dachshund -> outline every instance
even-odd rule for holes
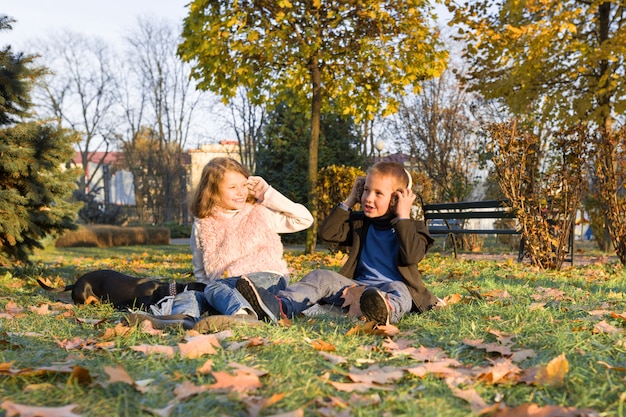
[[[175,295],[186,290],[203,291],[207,284],[196,282],[179,283],[155,280],[148,278],[138,278],[112,270],[96,270],[83,275],[73,284],[57,288],[50,287],[39,278],[38,282],[41,287],[50,292],[58,292],[71,291],[71,296],[75,304],[88,304],[106,301],[112,303],[115,308],[121,310],[132,308],[146,309],[151,305],[155,304],[165,297]]]

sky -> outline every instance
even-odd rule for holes
[[[44,38],[52,33],[67,29],[76,32],[89,36],[97,36],[107,41],[120,43],[124,35],[136,26],[137,16],[151,16],[171,20],[182,25],[182,20],[186,17],[188,0],[27,0],[0,0],[0,14],[9,16],[16,20],[11,31],[0,31],[0,47],[8,44],[12,46],[14,51],[31,52],[25,49],[31,41],[37,38]]]

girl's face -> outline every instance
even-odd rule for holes
[[[248,190],[246,183],[247,178],[239,172],[233,171],[227,171],[222,180],[220,186],[220,206],[226,210],[238,210],[243,208],[246,202],[248,195]]]
[[[386,214],[389,208],[392,197],[395,193],[396,189],[394,187],[396,180],[390,175],[370,174],[366,178],[364,186],[364,191],[361,198],[361,204],[366,217],[371,218],[381,217]]]

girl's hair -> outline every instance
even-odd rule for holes
[[[384,162],[379,162],[370,167],[367,171],[367,175],[374,174],[385,176],[392,176],[395,180],[395,189],[404,188],[412,188],[412,179],[409,172],[405,169],[403,165],[397,162],[390,162],[382,161]]]
[[[226,172],[234,171],[241,174],[247,178],[251,175],[250,171],[240,163],[234,159],[225,157],[218,157],[209,161],[204,168],[199,182],[195,190],[190,206],[190,211],[193,216],[197,218],[205,218],[211,216],[215,208],[219,205],[221,196],[220,187]],[[249,194],[248,201],[254,202],[254,197]]]

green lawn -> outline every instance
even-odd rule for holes
[[[626,399],[625,274],[621,264],[611,262],[569,267],[550,273],[510,261],[455,260],[446,254],[431,253],[421,265],[427,285],[438,296],[449,301],[448,307],[421,315],[407,315],[395,328],[372,330],[356,318],[331,314],[298,318],[287,326],[268,325],[257,328],[238,328],[211,335],[196,335],[176,329],[166,332],[148,332],[141,327],[127,328],[119,324],[123,314],[105,306],[69,306],[37,287],[37,276],[70,283],[89,270],[110,268],[140,276],[189,279],[191,260],[187,245],[129,247],[108,249],[84,248],[49,249],[35,256],[35,266],[0,269],[0,415],[93,416],[401,416],[469,416],[483,410],[485,415],[512,416],[544,416],[579,415],[624,416]],[[338,268],[342,257],[323,252],[310,258],[292,251],[286,258],[296,270],[295,279],[314,267]],[[45,407],[43,415],[34,407]]]

